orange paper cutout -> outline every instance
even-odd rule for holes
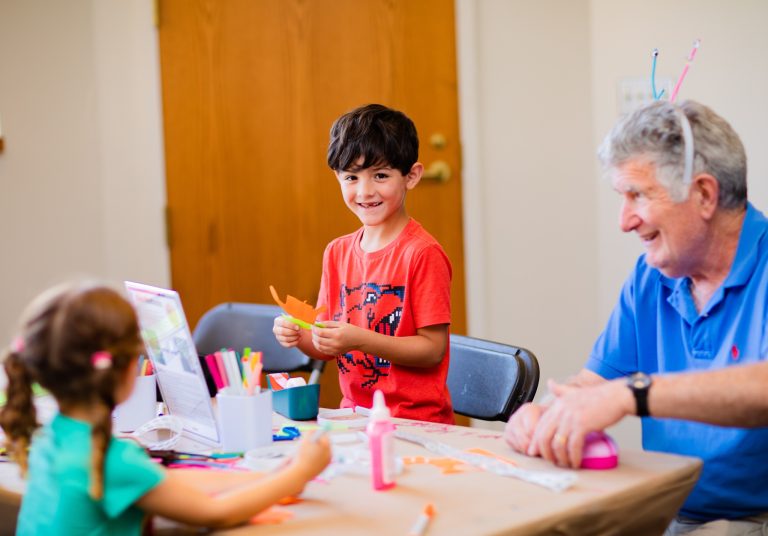
[[[270,285],[270,290],[273,298],[276,302],[286,313],[295,318],[303,321],[309,324],[314,324],[319,313],[323,312],[327,308],[324,306],[316,309],[305,301],[301,301],[290,295],[288,295],[285,303],[281,301],[274,287]]]
[[[294,513],[287,509],[277,506],[273,506],[266,509],[250,519],[248,524],[280,524],[294,517]]]
[[[471,466],[465,464],[459,460],[448,457],[435,458],[422,456],[411,456],[407,457],[403,457],[403,462],[407,465],[432,465],[441,469],[441,474],[452,474],[476,471],[477,469]],[[469,448],[466,452],[477,454],[493,458],[511,465],[516,465],[518,464],[514,461],[481,448]]]
[[[472,468],[468,468],[463,462],[449,457],[437,458],[433,458],[421,456],[413,456],[411,457],[404,457],[403,461],[406,465],[419,464],[428,464],[440,468],[442,474],[452,474],[465,472],[467,470],[475,470]]]
[[[481,448],[472,448],[467,450],[467,452],[481,455],[496,459],[503,462],[514,466],[518,465],[514,460],[501,456]]]

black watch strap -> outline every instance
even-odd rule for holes
[[[636,415],[640,417],[646,417],[650,416],[648,405],[648,394],[652,381],[651,377],[641,372],[638,372],[628,377],[627,384],[632,391],[636,402]]]
[[[635,396],[636,406],[636,412],[637,416],[641,417],[645,417],[650,416],[648,405],[648,394],[647,390],[640,390],[634,392]]]

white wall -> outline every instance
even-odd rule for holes
[[[104,2],[97,0],[4,0],[0,5],[0,118],[7,148],[0,155],[0,276],[0,345],[11,338],[21,309],[35,295],[49,285],[75,277],[91,277],[118,283],[126,278],[168,284],[168,255],[163,240],[164,173],[163,168],[157,44],[151,0]]]
[[[546,392],[546,378],[563,379],[579,369],[600,326],[597,317],[597,206],[592,138],[589,2],[554,0],[523,2],[458,0],[457,7],[462,143],[465,152],[464,183],[468,286],[469,334],[529,348],[539,359],[542,376],[539,393]]]
[[[120,282],[127,279],[163,286],[170,285],[169,255],[165,241],[165,183],[160,85],[159,54],[152,0],[123,0],[116,2],[92,0],[93,32],[93,56],[95,65],[102,186],[102,214],[104,229],[104,277]]]

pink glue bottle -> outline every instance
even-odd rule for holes
[[[389,410],[385,403],[384,396],[380,389],[374,392],[373,404],[367,428],[371,456],[372,476],[372,485],[375,490],[385,490],[391,488],[395,485],[394,426],[391,420]]]

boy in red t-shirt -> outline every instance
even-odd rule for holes
[[[325,250],[318,306],[328,307],[318,320],[325,326],[305,330],[281,317],[275,319],[273,331],[280,344],[287,347],[297,346],[314,359],[337,360],[343,397],[341,407],[372,406],[373,391],[382,389],[393,416],[451,424],[455,421],[446,381],[449,361],[450,290],[451,262],[437,241],[405,212],[405,193],[417,185],[423,173],[423,165],[418,162],[418,136],[413,122],[404,114],[381,105],[371,104],[351,111],[337,119],[331,130],[327,162],[338,178],[345,204],[363,223],[362,229],[332,241]]]

